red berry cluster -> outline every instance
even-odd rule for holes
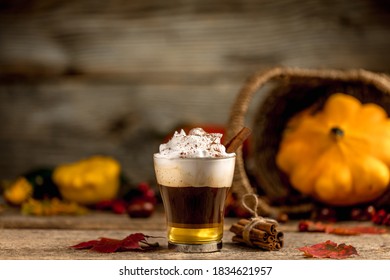
[[[135,218],[146,218],[151,216],[154,212],[157,201],[154,190],[150,187],[149,183],[143,182],[138,184],[136,192],[133,192],[133,195],[129,197],[127,208],[127,212],[130,217]]]
[[[377,211],[376,210],[373,214],[371,219],[373,223],[380,225],[390,226],[390,212],[389,212],[384,209],[381,209]]]
[[[322,207],[317,209],[313,214],[313,218],[320,221],[334,222],[343,220],[364,221],[372,221],[374,224],[390,226],[390,213],[388,210],[382,209],[377,210],[373,205],[370,205],[365,207],[342,208],[338,208]]]
[[[135,218],[143,218],[150,217],[154,212],[157,201],[155,193],[148,183],[144,182],[140,182],[136,187],[132,189],[122,198],[117,198],[112,200],[102,201],[96,204],[95,207],[98,210],[106,210],[111,211],[117,214],[123,214],[127,213],[130,217]]]

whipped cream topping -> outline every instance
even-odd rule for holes
[[[216,158],[233,156],[235,153],[226,153],[226,148],[221,142],[222,134],[218,133],[209,133],[205,132],[202,128],[195,128],[189,131],[188,136],[183,129],[179,132],[176,131],[171,139],[166,143],[160,145],[159,150],[159,154],[156,155],[167,158]]]

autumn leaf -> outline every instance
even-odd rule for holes
[[[147,242],[146,243],[146,238],[150,236],[145,236],[144,234],[140,233],[136,233],[128,236],[122,241],[122,249],[127,250],[137,249],[141,249],[143,248],[139,246],[139,243],[142,243],[152,247],[156,247],[156,244],[151,244]]]
[[[357,250],[353,246],[344,244],[344,243],[338,245],[332,241],[328,240],[328,241],[316,244],[311,246],[306,246],[297,249],[303,252],[305,256],[309,257],[318,258],[344,259],[349,257],[353,255],[358,255]]]
[[[137,250],[142,250],[149,247],[157,247],[160,245],[157,243],[148,243],[147,240],[148,236],[141,233],[134,233],[121,240],[108,238],[103,237],[96,240],[92,240],[84,242],[71,246],[70,247],[74,249],[88,249],[102,253],[111,253],[120,251]]]
[[[298,225],[298,230],[301,232],[322,232],[331,234],[342,235],[348,235],[371,234],[382,234],[387,233],[387,229],[380,228],[373,226],[356,226],[352,227],[342,226],[336,226],[333,224],[325,224],[320,222],[306,221],[301,221]]]

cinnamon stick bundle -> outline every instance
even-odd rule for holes
[[[279,250],[283,247],[284,243],[284,233],[278,230],[278,222],[268,219],[264,219],[260,217],[250,219],[241,219],[236,223],[231,226],[230,231],[234,233],[235,235],[232,240],[235,242],[246,244],[252,247],[270,251],[275,250]]]

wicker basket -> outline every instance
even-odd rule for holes
[[[254,167],[249,174],[242,150],[237,151],[236,172],[232,188],[233,192],[239,197],[247,193],[255,192],[263,194],[273,204],[294,204],[300,195],[289,185],[288,181],[276,166],[275,159],[283,131],[288,120],[296,113],[312,105],[316,105],[320,108],[329,95],[338,92],[346,93],[354,96],[364,103],[369,102],[380,104],[390,116],[390,78],[384,74],[375,73],[359,69],[348,70],[318,69],[307,69],[276,67],[255,74],[244,84],[233,105],[227,129],[228,137],[232,136],[244,126],[249,126],[252,130],[251,162]],[[256,92],[262,92],[263,96],[255,114],[252,125],[245,125],[248,109]],[[263,92],[265,88],[269,92]]]

